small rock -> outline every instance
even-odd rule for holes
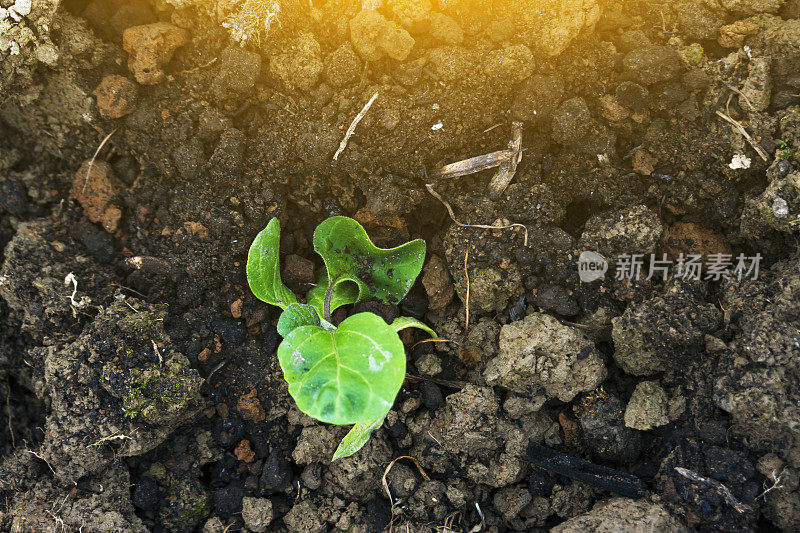
[[[381,14],[376,11],[368,9],[363,9],[349,22],[351,42],[354,48],[365,61],[376,61],[387,55],[394,60],[403,61],[408,57],[414,45],[415,41],[407,31],[394,22],[388,20]]]
[[[530,398],[513,394],[509,394],[509,396],[503,404],[503,408],[511,419],[519,419],[524,416],[538,412],[547,400],[546,396],[542,394]]]
[[[184,228],[189,235],[194,236],[202,240],[209,239],[210,235],[209,230],[202,224],[198,222],[194,221],[188,221],[184,223]]]
[[[344,43],[326,58],[325,63],[325,74],[329,83],[335,87],[340,87],[345,86],[353,82],[358,78],[362,71],[362,63],[350,43]]]
[[[131,499],[134,506],[144,511],[148,511],[152,512],[158,510],[161,505],[163,497],[161,489],[155,481],[148,477],[142,477],[135,486]]]
[[[772,88],[771,67],[771,59],[768,57],[754,57],[748,63],[748,76],[744,83],[739,96],[739,104],[743,110],[761,112],[767,110],[770,104]]]
[[[253,89],[261,70],[261,55],[248,51],[237,46],[224,49],[220,55],[220,61],[221,67],[212,84],[212,91],[220,98],[241,94]],[[235,93],[234,95],[228,93]]]
[[[267,494],[276,494],[281,493],[291,486],[293,479],[293,474],[289,462],[280,454],[272,452],[264,463],[262,474],[259,483],[260,489]]]
[[[623,65],[627,71],[635,77],[638,82],[644,85],[650,85],[667,81],[673,79],[682,73],[684,69],[684,64],[679,54],[674,50],[665,46],[652,46],[631,51],[623,58]]]
[[[634,152],[632,159],[632,167],[634,171],[644,176],[650,176],[655,170],[655,166],[658,162],[657,158],[656,158],[644,149],[639,149]]]
[[[690,91],[699,91],[707,88],[711,83],[711,77],[701,68],[696,68],[686,72],[683,77],[683,85]]]
[[[760,26],[753,22],[745,20],[740,20],[731,24],[720,27],[717,41],[723,48],[739,48],[743,45],[744,41],[747,36],[757,34],[760,30]]]
[[[235,449],[234,453],[239,460],[248,463],[252,463],[255,459],[255,453],[252,448],[250,443],[247,439],[243,439]]]
[[[301,481],[304,487],[310,490],[317,490],[322,485],[324,472],[320,463],[314,463],[307,465],[301,474]]]
[[[488,77],[496,82],[511,85],[521,82],[527,78],[532,74],[534,66],[534,57],[532,51],[525,45],[519,44],[506,47],[499,50],[494,50],[489,52],[482,63],[484,67],[484,71]]]
[[[430,35],[440,41],[450,44],[462,44],[464,37],[464,33],[461,27],[455,20],[443,14],[436,12],[432,12],[429,17],[430,29]]]
[[[588,512],[575,516],[551,529],[551,533],[576,533],[610,531],[618,532],[627,531],[683,533],[689,531],[686,527],[669,513],[662,505],[644,500],[635,500],[627,498],[616,497],[599,502]]]
[[[415,365],[421,374],[429,376],[434,376],[442,372],[441,360],[440,360],[439,356],[434,353],[429,353],[421,356],[415,363]]]
[[[400,462],[396,462],[387,473],[387,478],[392,494],[396,498],[407,498],[413,494],[419,483],[417,476],[413,470]]]
[[[224,533],[224,526],[221,519],[215,516],[206,521],[202,530],[202,533]]]
[[[189,38],[188,31],[165,22],[156,22],[156,23],[132,27],[127,29],[123,32],[123,47],[129,54],[128,65],[137,82],[144,85],[152,85],[162,82],[165,77],[165,73],[162,69],[171,59],[175,50],[188,42]]]
[[[123,213],[117,203],[118,191],[122,185],[114,174],[112,168],[106,161],[96,160],[92,163],[86,160],[78,170],[75,175],[70,193],[82,206],[88,218],[95,223],[99,222],[108,233],[115,233],[118,227]]]
[[[509,521],[515,519],[520,512],[532,501],[532,495],[528,490],[519,486],[510,486],[502,488],[495,493],[493,501],[496,509],[500,512],[504,520]]]
[[[612,212],[593,217],[587,221],[584,231],[578,244],[579,248],[597,252],[610,261],[614,261],[622,254],[649,254],[654,252],[657,244],[663,233],[663,227],[657,213],[650,210],[645,206],[640,205],[622,211]]]
[[[440,257],[436,255],[431,255],[423,270],[423,275],[422,282],[428,296],[429,305],[429,309],[436,311],[443,309],[452,301],[455,291],[446,262]]]
[[[694,40],[703,40],[715,38],[720,27],[723,21],[718,17],[699,0],[695,0],[681,4],[677,8],[677,15],[679,27],[690,38]]]
[[[633,50],[651,46],[652,44],[645,32],[639,29],[632,29],[622,33],[616,41],[618,51],[624,54]]]
[[[271,500],[265,498],[245,497],[242,502],[242,516],[246,527],[254,533],[264,533],[267,529],[273,518],[273,512]]]
[[[628,306],[623,314],[612,319],[614,348],[613,357],[622,370],[630,375],[645,376],[671,368],[677,371],[698,357],[697,353],[703,346],[704,332],[713,331],[722,322],[722,312],[712,303],[704,302],[688,283],[673,278],[665,293],[640,302],[634,302]],[[676,313],[680,314],[682,320],[675,320]]]
[[[318,462],[326,463],[329,462],[332,455],[337,446],[338,442],[333,433],[326,426],[314,426],[304,427],[298,439],[296,446],[292,453],[295,463],[302,465]]]
[[[606,378],[607,370],[592,341],[576,328],[563,325],[553,317],[542,313],[533,313],[523,320],[506,325],[501,329],[499,343],[499,355],[489,362],[484,373],[488,384],[502,386],[520,394],[533,394],[538,387],[543,387],[549,397],[554,397],[565,402],[571,401],[578,393],[593,390]]]
[[[322,71],[323,65],[320,44],[311,33],[300,33],[291,50],[271,58],[270,69],[273,75],[281,80],[288,89],[297,88],[307,92],[315,86]]]
[[[555,142],[565,146],[577,143],[586,136],[591,126],[592,118],[588,106],[583,98],[577,97],[564,102],[554,114],[552,128],[552,137]]]
[[[579,307],[575,299],[569,295],[565,289],[558,285],[551,285],[542,290],[536,292],[535,297],[536,304],[544,311],[552,311],[563,316],[572,316],[578,313]]]
[[[252,390],[248,393],[239,397],[237,404],[237,408],[244,418],[254,422],[259,422],[265,420],[266,414],[257,396],[257,393],[255,389],[250,389]]]
[[[624,418],[626,427],[644,431],[668,424],[668,399],[664,390],[655,381],[644,381],[637,385],[625,410]]]
[[[784,198],[777,197],[773,200],[772,207],[772,212],[776,218],[784,218],[788,217],[789,213],[789,207],[787,202]]]
[[[103,78],[103,79],[94,92],[100,114],[104,119],[116,119],[131,113],[135,110],[135,106],[137,94],[136,86],[127,77],[116,75],[109,75]]]
[[[328,529],[320,515],[319,508],[310,500],[303,500],[293,506],[291,510],[282,518],[290,533],[322,533]]]
[[[429,381],[426,381],[422,383],[423,403],[429,411],[434,411],[443,404],[443,396],[441,391],[437,385]]]
[[[615,91],[615,94],[619,103],[633,112],[640,114],[647,110],[650,104],[650,95],[647,89],[638,83],[632,82],[623,82],[618,85]]]
[[[612,123],[618,123],[630,117],[630,112],[623,106],[619,102],[616,96],[611,94],[607,94],[602,96],[599,100],[601,111],[601,115],[607,120]]]
[[[230,304],[230,310],[233,317],[237,319],[241,318],[242,314],[243,300],[244,299],[240,298]]]

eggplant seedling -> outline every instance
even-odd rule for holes
[[[292,397],[301,411],[320,421],[338,425],[354,425],[337,448],[333,460],[353,455],[366,443],[371,433],[380,426],[391,408],[405,378],[406,362],[404,347],[397,333],[407,327],[417,327],[436,337],[432,329],[414,318],[400,317],[389,324],[373,313],[363,312],[349,316],[337,326],[332,325],[331,314],[339,307],[361,301],[375,299],[388,304],[397,304],[408,293],[423,267],[426,248],[424,241],[418,239],[388,250],[375,247],[360,223],[347,217],[335,216],[324,221],[314,230],[313,245],[325,264],[304,304],[282,283],[279,258],[280,222],[274,217],[254,240],[248,253],[247,276],[252,293],[260,300],[283,309],[276,328],[283,339],[278,348],[278,358]]]

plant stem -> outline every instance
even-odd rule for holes
[[[332,296],[333,289],[339,277],[339,275],[331,281],[326,291],[326,294],[324,302],[324,317],[327,322],[332,323],[331,318],[331,314],[330,307]]]

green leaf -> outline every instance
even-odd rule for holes
[[[321,326],[320,318],[315,309],[311,305],[296,303],[292,303],[284,310],[279,319],[277,325],[277,331],[282,337],[286,337],[292,330],[298,327],[306,325]]]
[[[397,304],[408,292],[422,269],[426,248],[425,243],[421,238],[391,249],[380,249],[372,243],[363,227],[356,221],[347,217],[336,216],[327,219],[318,226],[313,237],[314,249],[323,257],[329,277],[328,283],[338,284],[344,281],[352,281],[358,285],[358,300],[374,298],[390,304]]]
[[[417,319],[410,317],[398,317],[392,322],[391,327],[397,332],[410,327],[415,327],[423,330],[428,333],[434,338],[438,338],[438,336],[433,329]]]
[[[358,289],[357,285],[351,282],[346,282],[335,285],[331,295],[330,312],[332,313],[338,308],[344,305],[355,303],[358,299]],[[327,272],[323,271],[318,277],[317,284],[306,294],[307,303],[315,308],[321,318],[324,318],[324,302],[326,297],[328,286],[328,277]]]
[[[361,313],[348,317],[334,330],[330,331],[318,326],[306,325],[295,328],[284,339],[278,349],[278,358],[291,394],[301,411],[323,422],[341,425],[366,423],[377,420],[388,412],[405,378],[406,362],[404,348],[397,333],[378,316],[371,313]]]
[[[269,304],[285,309],[289,304],[298,302],[296,296],[282,283],[280,271],[279,243],[280,239],[280,224],[277,218],[273,218],[264,229],[255,238],[249,250],[246,270],[249,285],[254,295],[259,299]]]
[[[352,429],[348,432],[340,443],[335,452],[332,461],[350,456],[360,450],[366,443],[372,432],[380,427],[385,419],[385,415],[374,421],[355,424]]]

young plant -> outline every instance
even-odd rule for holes
[[[417,239],[392,249],[382,249],[375,246],[359,223],[347,217],[335,216],[324,221],[316,228],[313,239],[314,250],[323,258],[324,267],[317,277],[317,285],[309,291],[304,304],[282,283],[279,258],[280,224],[274,217],[253,242],[248,253],[247,276],[252,293],[261,300],[284,309],[277,323],[278,333],[284,337],[278,348],[278,358],[292,397],[301,411],[323,422],[340,425],[354,425],[337,448],[333,460],[352,455],[364,445],[373,431],[381,426],[405,378],[406,361],[404,347],[397,332],[409,327],[417,327],[436,337],[435,331],[412,317],[399,317],[389,325],[380,316],[367,312],[350,315],[337,326],[332,325],[331,315],[338,307],[373,298],[388,304],[397,304],[409,291],[422,268],[426,250],[424,241]]]

